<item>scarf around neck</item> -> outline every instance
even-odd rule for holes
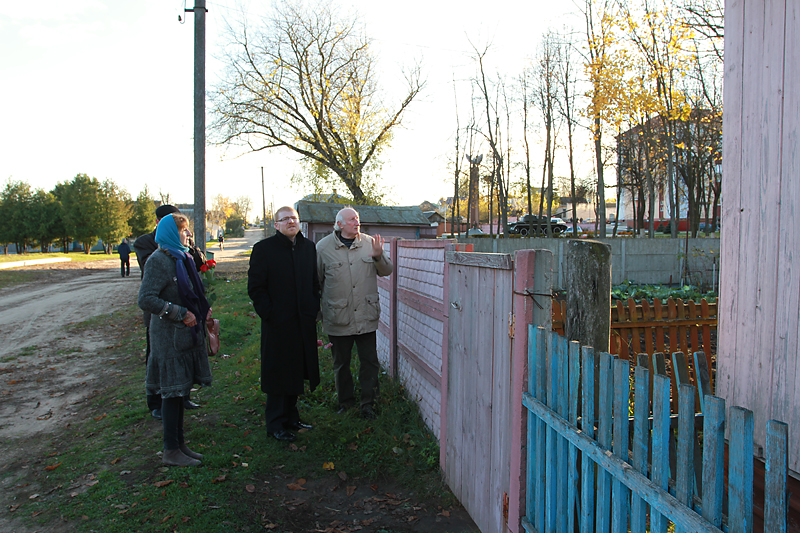
[[[176,275],[181,304],[194,314],[196,318],[196,325],[191,327],[194,344],[197,344],[198,337],[205,329],[205,320],[210,306],[204,295],[203,284],[197,272],[193,259],[188,252],[189,248],[181,244],[178,229],[172,215],[162,218],[157,227],[155,238],[156,243],[171,256],[176,259]]]

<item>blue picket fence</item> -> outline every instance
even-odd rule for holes
[[[680,384],[677,415],[671,415],[670,380],[666,375],[654,374],[651,387],[648,367],[636,366],[631,380],[630,362],[579,345],[542,328],[529,325],[529,392],[524,394],[523,403],[528,410],[526,513],[522,520],[526,532],[667,532],[671,522],[676,532],[753,532],[753,412],[734,406],[727,421],[725,401],[707,394],[703,399],[704,413],[695,415],[696,388],[688,384]],[[764,532],[785,532],[787,527],[787,478],[788,426],[781,422],[767,421]],[[725,494],[725,423],[730,425],[728,449],[728,482]],[[695,466],[695,457],[702,457],[702,464]]]

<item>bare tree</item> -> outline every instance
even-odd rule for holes
[[[556,108],[559,104],[558,85],[558,62],[561,48],[558,38],[554,32],[550,30],[543,37],[535,70],[536,80],[536,95],[539,107],[543,115],[545,134],[545,152],[539,213],[540,218],[543,214],[543,203],[546,203],[546,234],[551,235],[551,226],[554,180],[553,164],[555,151],[557,123]]]
[[[577,237],[578,233],[577,216],[577,203],[576,192],[573,137],[573,128],[576,123],[575,110],[575,101],[577,90],[577,82],[573,67],[572,57],[573,47],[566,35],[560,37],[562,43],[558,50],[560,56],[557,63],[558,71],[558,83],[564,98],[558,100],[560,111],[567,127],[567,143],[570,174],[569,178],[570,188],[570,195],[572,204],[573,236]]]
[[[508,209],[506,188],[503,178],[503,169],[504,161],[497,134],[499,127],[499,121],[497,103],[493,105],[488,84],[486,78],[484,60],[489,48],[479,51],[473,44],[473,49],[475,53],[475,59],[478,65],[478,76],[474,81],[478,88],[485,112],[486,128],[482,133],[488,143],[493,158],[492,165],[492,171],[490,179],[490,207],[492,198],[493,186],[496,180],[498,191],[499,214],[502,222],[504,235],[508,235]],[[491,221],[491,206],[490,208],[490,223]],[[499,95],[499,90],[495,93]]]
[[[681,8],[684,12],[686,24],[703,37],[702,41],[706,44],[719,63],[723,63],[724,59],[724,0],[685,0]]]
[[[242,144],[249,152],[282,147],[323,165],[335,173],[348,188],[355,203],[362,204],[370,201],[364,185],[365,169],[389,142],[394,128],[401,124],[402,115],[423,87],[417,68],[407,75],[408,88],[402,101],[395,106],[383,101],[379,94],[375,61],[369,50],[369,41],[355,18],[340,17],[328,1],[323,0],[304,8],[300,2],[291,1],[278,4],[271,18],[255,29],[248,27],[244,17],[236,30],[229,26],[230,42],[226,48],[225,59],[228,69],[224,79],[212,94],[213,112],[216,118],[212,125],[222,143]]]

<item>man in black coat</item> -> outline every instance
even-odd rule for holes
[[[316,249],[314,244],[300,233],[299,217],[295,209],[282,206],[275,215],[276,234],[257,243],[253,248],[248,271],[248,293],[261,320],[261,389],[267,394],[266,415],[267,433],[278,440],[291,441],[297,437],[292,431],[312,428],[309,424],[302,422],[296,405],[298,397],[304,392],[304,380],[308,380],[312,392],[320,382],[316,335],[316,320],[320,307],[320,290],[316,267]]]

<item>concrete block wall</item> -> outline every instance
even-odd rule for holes
[[[653,239],[641,238],[621,238],[597,239],[610,245],[612,253],[612,284],[619,284],[626,280],[641,284],[690,284],[707,288],[718,288],[719,274],[720,238],[709,238],[682,239],[660,238]],[[565,238],[519,238],[505,239],[469,238],[458,241],[473,244],[475,252],[513,254],[516,250],[531,249],[546,249],[551,251],[554,257],[553,268],[554,289],[563,289],[563,263],[565,255],[564,246],[569,239]]]

